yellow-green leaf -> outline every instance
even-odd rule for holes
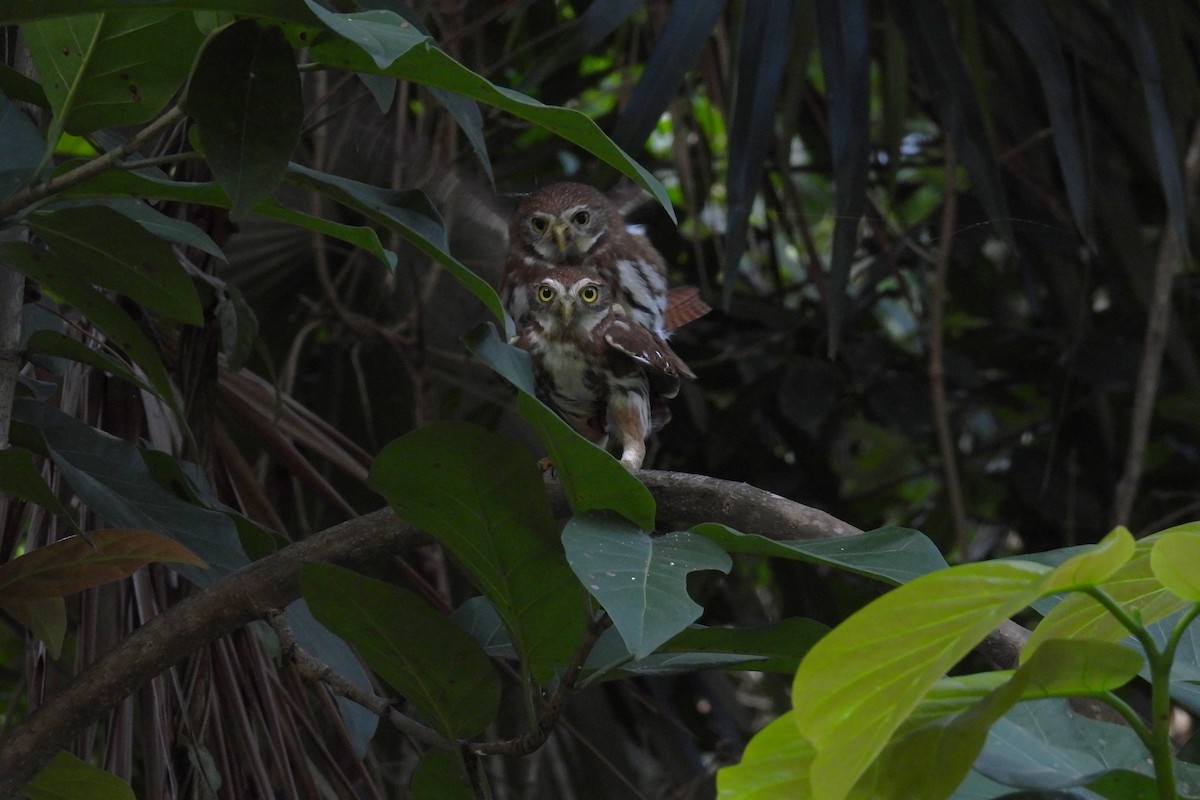
[[[1200,528],[1192,528],[1183,530],[1177,529],[1164,533],[1153,545],[1151,551],[1151,565],[1153,573],[1164,586],[1176,595],[1194,602],[1200,602]]]

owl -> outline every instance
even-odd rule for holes
[[[617,299],[617,293],[599,272],[578,266],[546,268],[529,286],[530,305],[525,323],[512,342],[532,354],[537,395],[584,437],[604,448],[610,435],[620,440],[622,465],[637,470],[645,457],[646,439],[671,418],[664,401],[678,393],[681,377],[694,378],[694,374],[667,344],[663,337],[637,322]]]
[[[614,302],[622,307],[628,320],[665,340],[672,329],[709,311],[692,286],[668,291],[665,264],[660,254],[641,233],[627,225],[620,211],[606,195],[590,186],[573,183],[556,183],[528,195],[518,207],[510,223],[508,256],[500,284],[500,297],[519,330],[524,328],[535,305],[533,294],[548,270],[559,267],[577,267],[594,270],[611,290]]]

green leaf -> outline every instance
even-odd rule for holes
[[[571,509],[576,514],[605,510],[615,511],[642,529],[651,531],[656,523],[656,505],[648,489],[615,458],[582,437],[536,397],[529,353],[501,341],[494,325],[485,322],[463,337],[468,349],[519,390],[518,409],[523,418],[533,427],[546,447]]]
[[[1193,602],[1200,602],[1200,524],[1194,523],[1162,534],[1151,547],[1151,565],[1154,575],[1169,590],[1180,597]]]
[[[334,14],[311,0],[308,7],[331,29],[338,33],[343,39],[315,41],[310,51],[313,60],[348,71],[373,72],[456,92],[466,97],[491,105],[544,128],[591,153],[650,192],[674,220],[674,211],[665,189],[655,177],[620,148],[587,116],[577,110],[545,105],[516,91],[494,85],[484,77],[471,71],[443,51],[406,21],[391,11],[371,11],[349,14]]]
[[[832,800],[845,796],[938,679],[997,625],[1041,595],[1079,586],[1081,580],[1100,581],[1126,561],[1133,544],[1128,532],[1119,528],[1094,547],[1053,569],[1024,561],[1001,561],[961,565],[922,576],[889,592],[849,617],[815,645],[800,665],[793,686],[796,722],[802,734],[818,751],[811,771],[814,795]]]
[[[501,320],[506,317],[499,297],[491,286],[450,254],[446,233],[439,215],[425,194],[415,190],[389,190],[291,164],[288,171],[289,180],[317,191],[398,233],[407,241],[445,267],[457,281],[477,297]]]
[[[32,181],[36,175],[44,149],[41,137],[33,124],[17,106],[8,100],[4,93],[0,93],[0,140],[6,144],[0,150],[0,202]]]
[[[64,751],[54,756],[22,790],[28,800],[116,800],[137,800],[130,786],[119,777],[93,766]]]
[[[175,397],[170,379],[156,349],[140,328],[120,307],[74,275],[73,266],[57,255],[34,247],[25,242],[2,242],[0,246],[0,261],[34,279],[85,315],[89,321],[105,334],[109,343],[123,350],[144,373],[156,392],[173,410],[178,421],[184,419]]]
[[[1138,653],[1113,643],[1090,640],[1056,640],[1049,642],[1005,681],[978,701],[959,712],[908,730],[891,743],[855,789],[855,796],[900,800],[915,797],[931,800],[948,797],[966,777],[985,742],[989,728],[1019,700],[1072,695],[1094,695],[1121,687],[1138,674],[1143,660]]]
[[[55,117],[48,140],[53,146],[62,130],[81,135],[102,128],[142,124],[154,118],[174,95],[189,72],[202,38],[190,11],[140,9],[81,15],[84,9],[76,4],[69,17],[45,17],[21,26]]]
[[[732,564],[730,556],[703,537],[684,532],[652,536],[616,515],[585,514],[573,516],[564,529],[562,539],[571,568],[590,593],[605,608],[635,659],[644,658],[696,620],[704,610],[687,595],[687,576],[694,571],[711,569],[727,572]]]
[[[126,577],[147,563],[160,562],[184,563],[203,568],[205,563],[186,548],[174,541],[151,531],[99,530],[90,533],[86,539],[78,535],[65,538],[28,552],[0,566],[0,604],[8,597],[61,597]]]
[[[718,800],[795,800],[812,797],[809,781],[809,774],[816,752],[812,745],[799,735],[791,712],[784,714],[757,733],[749,742],[739,764],[720,769],[717,775]]]
[[[451,619],[473,637],[482,646],[489,657],[516,661],[518,656],[504,623],[494,605],[486,596],[481,595],[467,599],[451,614]]]
[[[49,455],[71,488],[86,506],[112,525],[132,529],[155,531],[170,537],[204,560],[208,570],[182,564],[176,570],[199,586],[206,586],[248,563],[233,522],[224,514],[187,503],[155,481],[136,446],[102,433],[48,405],[19,397],[14,404],[14,420],[26,423],[37,430]]]
[[[26,449],[14,446],[0,452],[0,490],[13,497],[34,503],[55,514],[68,523],[72,529],[77,530],[74,518],[62,504],[46,482],[33,460],[33,453]]]
[[[811,619],[791,617],[772,624],[750,628],[735,628],[691,626],[672,638],[658,649],[662,654],[685,654],[702,656],[708,654],[730,654],[758,657],[748,668],[756,671],[794,673],[801,659],[816,642],[828,632],[829,626]],[[698,659],[693,663],[703,669],[703,661]],[[637,672],[637,664],[629,667]]]
[[[170,180],[149,170],[135,171],[110,170],[67,190],[64,195],[70,197],[126,197],[201,204],[224,208],[230,208],[230,201],[222,186],[214,182],[201,183]],[[255,209],[256,213],[303,227],[339,239],[368,251],[391,269],[397,264],[395,254],[383,248],[375,231],[370,227],[345,225],[283,206],[271,198],[265,198]]]
[[[51,658],[56,659],[60,657],[65,638],[67,622],[65,602],[61,597],[39,598],[10,597],[4,599],[0,606],[44,643]]]
[[[231,199],[230,218],[238,222],[274,191],[284,174],[299,141],[304,112],[300,80],[292,50],[279,29],[264,27],[252,20],[241,20],[217,32],[204,46],[188,86],[185,109],[196,122],[206,161]]]
[[[220,325],[222,348],[227,357],[227,365],[230,370],[237,371],[244,367],[250,355],[258,336],[259,328],[257,317],[237,287],[227,283],[220,292],[216,309],[216,315]]]
[[[797,560],[834,567],[894,584],[906,583],[920,576],[948,566],[937,547],[921,532],[904,528],[890,527],[853,535],[819,540],[774,540],[755,534],[744,534],[717,523],[703,523],[690,529],[713,540],[729,553],[753,554]]]
[[[165,215],[142,200],[128,199],[116,199],[99,201],[103,205],[116,211],[137,223],[150,233],[160,239],[190,247],[213,256],[223,261],[227,260],[223,252],[210,236],[193,223]],[[75,205],[80,205],[82,201],[60,201],[42,208],[46,210],[55,210]]]
[[[84,206],[31,214],[26,221],[52,250],[72,265],[73,276],[118,292],[160,314],[195,325],[203,324],[203,317],[195,286],[167,244],[124,215],[104,206]]]
[[[476,796],[469,782],[463,776],[459,761],[451,753],[441,750],[429,749],[425,754],[413,775],[409,789],[412,800],[475,800]]]
[[[1095,584],[1128,612],[1137,616],[1143,625],[1148,625],[1183,608],[1187,602],[1166,588],[1154,573],[1151,561],[1152,551],[1157,541],[1168,532],[1164,531],[1138,540],[1131,556],[1123,566],[1104,580],[1094,580]],[[1077,593],[1066,597],[1037,625],[1022,652],[1022,659],[1029,657],[1044,641],[1057,638],[1085,638],[1118,641],[1129,635],[1129,631],[1098,602],[1089,595]],[[1200,522],[1171,529],[1171,531],[1187,531],[1200,527]]]
[[[500,681],[479,644],[446,617],[436,612],[412,592],[332,565],[313,563],[302,567],[301,579],[304,595],[315,617],[337,634],[356,646],[367,664],[415,706],[425,721],[451,740],[480,733],[494,720],[500,701]]]
[[[369,477],[370,485],[386,498],[398,516],[426,531],[440,542],[494,605],[507,626],[514,647],[538,681],[545,681],[565,665],[584,635],[585,600],[566,562],[557,539],[557,528],[535,460],[527,451],[504,437],[467,423],[441,423],[422,428],[387,445],[374,462]]]

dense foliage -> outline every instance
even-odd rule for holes
[[[1200,793],[1172,704],[1199,712],[1195,525],[1172,526],[1200,516],[1196,288],[1191,271],[1200,162],[1200,10],[1185,0],[1130,4],[1104,0],[721,2],[362,3],[331,10],[315,0],[6,0],[0,91],[0,297],[0,379],[0,610],[0,789],[46,798],[81,780],[93,797],[430,797],[683,797],[1004,796],[1017,788],[1116,798]],[[684,388],[645,465],[720,481],[632,474],[571,432],[530,393],[528,365],[507,345],[496,293],[508,212],[521,192],[565,177],[608,188],[665,254],[675,283],[696,284],[716,310],[672,339],[700,379]],[[1022,656],[967,654],[1014,613],[1027,625],[1049,613]],[[1062,697],[1098,697],[1117,712],[1081,717]],[[336,699],[314,679],[313,656],[343,679]],[[548,453],[557,470],[548,494],[536,458]],[[1082,756],[1069,743],[1114,743]]]

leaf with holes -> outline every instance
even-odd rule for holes
[[[704,610],[692,600],[687,591],[687,576],[698,570],[728,571],[733,563],[730,556],[706,538],[691,533],[679,532],[653,536],[618,516],[593,513],[574,516],[565,527],[562,537],[568,560],[577,577],[608,613],[635,659],[645,658],[697,619]]]

